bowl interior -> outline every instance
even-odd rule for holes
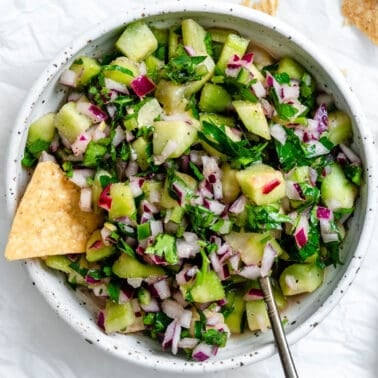
[[[48,111],[56,111],[65,99],[66,89],[57,83],[63,68],[79,55],[89,55],[97,57],[109,52],[125,23],[129,22],[145,13],[145,20],[161,27],[166,27],[186,18],[193,18],[206,27],[215,26],[234,29],[276,56],[290,55],[307,68],[316,78],[322,88],[333,95],[339,108],[347,112],[353,121],[354,133],[354,142],[353,147],[361,157],[366,168],[366,178],[355,214],[349,223],[349,230],[342,251],[342,259],[345,263],[336,269],[328,268],[323,286],[313,294],[297,298],[288,307],[284,315],[287,320],[286,331],[289,341],[294,342],[311,330],[339,300],[358,269],[364,250],[359,242],[369,234],[367,223],[374,215],[367,210],[372,202],[371,191],[372,183],[368,173],[371,168],[372,159],[368,159],[369,153],[369,140],[361,120],[362,116],[350,90],[346,87],[340,74],[334,70],[308,41],[304,41],[296,32],[280,23],[276,20],[243,7],[208,4],[187,6],[185,11],[178,1],[169,8],[170,13],[164,13],[152,5],[148,10],[130,10],[121,20],[99,25],[96,29],[67,48],[47,69],[33,88],[20,113],[10,148],[7,176],[7,184],[11,193],[8,197],[8,212],[14,214],[18,198],[22,195],[28,177],[20,165],[29,123]],[[226,348],[220,350],[217,356],[211,360],[200,363],[189,362],[182,357],[173,357],[161,351],[161,345],[141,335],[121,335],[107,336],[96,326],[94,313],[96,305],[82,293],[72,291],[65,285],[63,277],[47,270],[36,260],[29,260],[26,265],[35,284],[57,312],[85,338],[117,356],[133,362],[159,369],[192,372],[217,370],[238,366],[260,360],[273,354],[275,350],[271,333],[249,333],[231,338]]]

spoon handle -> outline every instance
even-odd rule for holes
[[[267,307],[268,313],[279,354],[284,372],[286,378],[298,378],[298,376],[289,348],[284,331],[282,326],[280,317],[277,308],[273,295],[271,284],[269,277],[266,276],[259,279],[260,285],[264,295],[265,302]]]

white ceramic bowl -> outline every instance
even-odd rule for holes
[[[108,50],[126,24],[141,17],[160,26],[166,26],[185,18],[193,18],[205,26],[220,26],[234,29],[277,56],[290,55],[307,68],[316,78],[321,87],[333,95],[339,108],[347,112],[353,121],[354,139],[353,147],[361,157],[365,168],[365,178],[360,197],[341,253],[344,265],[327,269],[325,281],[322,287],[312,294],[301,298],[299,302],[289,307],[285,314],[288,319],[286,328],[289,344],[294,343],[314,328],[339,301],[355,277],[368,246],[376,210],[376,198],[374,193],[377,188],[372,165],[375,159],[372,150],[373,140],[366,127],[360,106],[340,73],[313,44],[295,31],[276,19],[244,7],[228,4],[204,3],[198,4],[178,0],[169,4],[153,3],[146,8],[131,9],[118,18],[102,24],[67,47],[46,69],[35,84],[20,111],[12,137],[7,165],[7,200],[9,216],[13,216],[19,198],[23,192],[28,177],[20,165],[29,123],[47,111],[55,111],[64,100],[65,89],[57,83],[62,70],[69,65],[76,56],[83,54],[99,56]],[[57,313],[79,332],[83,338],[118,357],[146,367],[179,372],[200,372],[233,368],[261,360],[275,353],[275,347],[271,332],[256,336],[249,333],[231,339],[226,348],[220,350],[216,357],[201,363],[193,362],[162,352],[160,344],[140,335],[121,335],[107,336],[95,325],[94,304],[86,297],[85,306],[76,293],[65,286],[63,277],[45,269],[38,260],[29,260],[26,265],[32,280]]]

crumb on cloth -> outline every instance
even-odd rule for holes
[[[342,7],[342,15],[347,19],[347,24],[351,24],[355,25],[358,29],[368,36],[375,44],[378,44],[378,0],[343,0]]]
[[[270,15],[275,16],[276,14],[279,3],[279,0],[260,0],[256,2],[254,2],[250,0],[241,0],[243,1],[239,4],[261,11]]]

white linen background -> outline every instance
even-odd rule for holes
[[[58,378],[147,377],[174,377],[174,374],[150,371],[117,359],[87,343],[56,315],[32,284],[22,263],[9,263],[0,256],[0,378]],[[148,0],[114,0],[110,1],[92,0],[0,0],[0,171],[1,189],[0,246],[4,248],[10,221],[5,213],[4,178],[8,141],[17,112],[28,90],[50,60],[58,54],[70,41],[95,24],[136,4],[148,3]],[[356,377],[361,378],[378,376],[378,293],[377,289],[378,241],[373,241],[357,278],[343,299],[321,324],[291,348],[300,377]],[[378,85],[378,48],[356,29],[345,25],[341,13],[341,0],[281,0],[277,17],[295,27],[319,46],[343,72],[360,101],[367,118],[369,127],[378,135],[377,97]],[[207,378],[283,377],[279,359],[276,355],[259,363],[231,371],[205,374]]]

